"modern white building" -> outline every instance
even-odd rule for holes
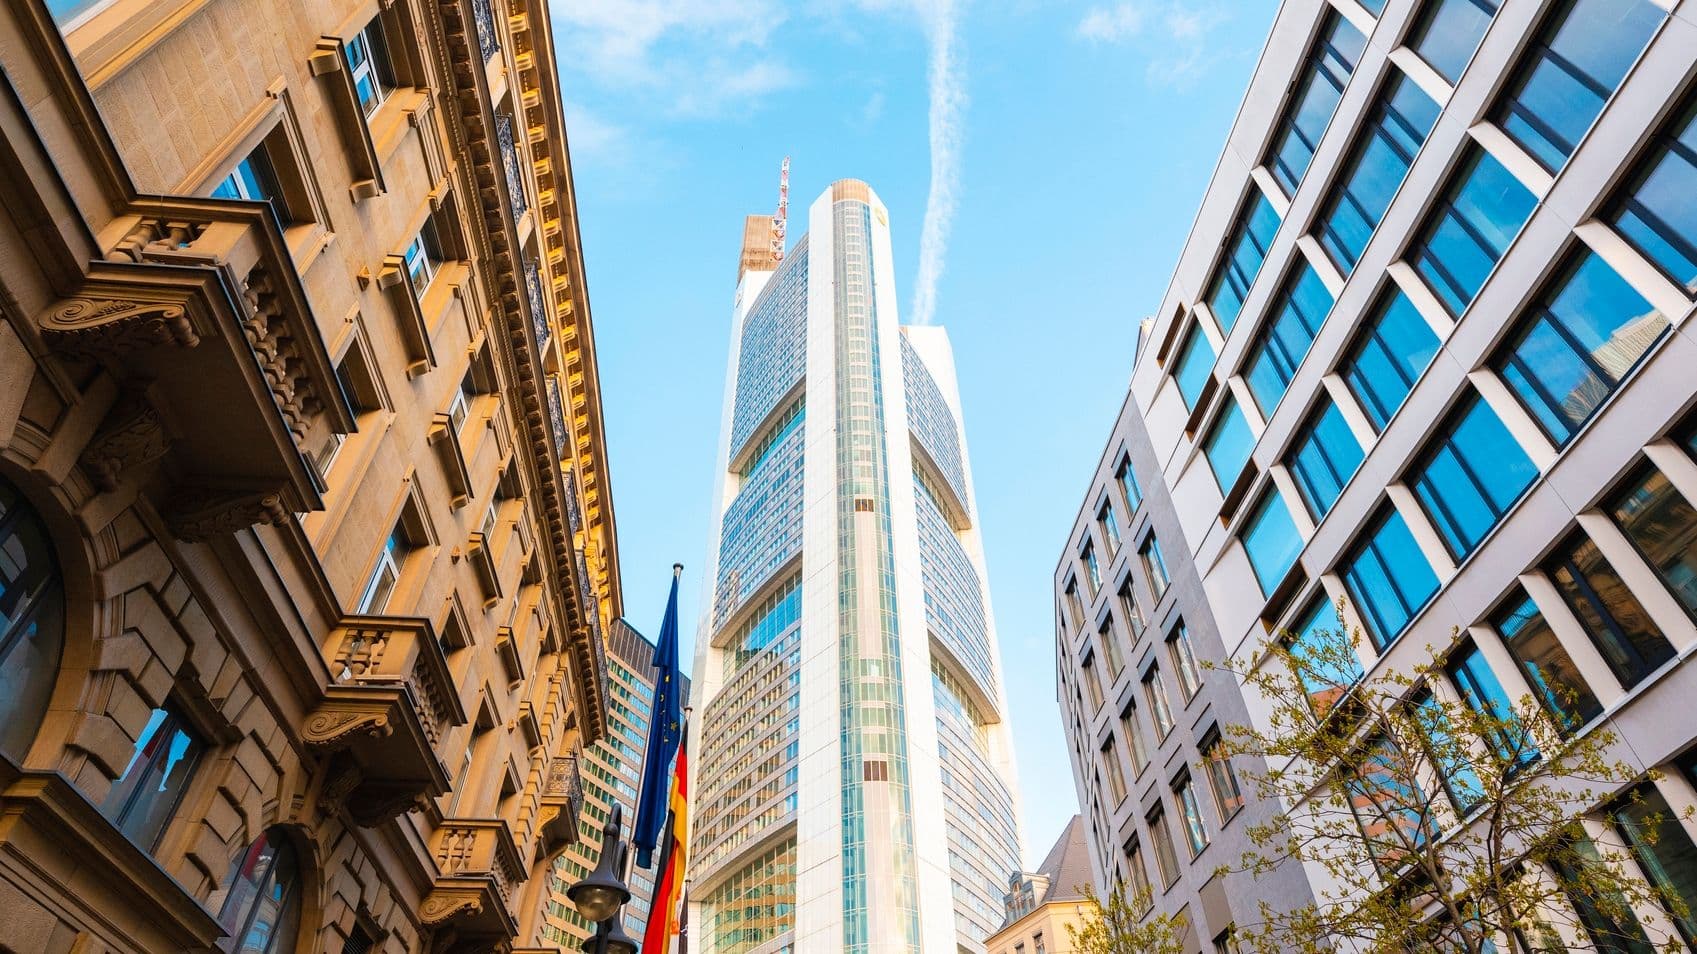
[[[692,935],[706,954],[765,954],[782,951],[976,953],[1001,922],[1004,881],[1020,862],[1011,743],[950,347],[941,327],[900,327],[887,210],[865,182],[836,182],[807,209],[807,234],[780,261],[769,216],[748,217],[733,316],[716,499],[695,665],[696,707],[690,731],[695,775],[690,892]]]

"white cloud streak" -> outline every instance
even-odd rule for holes
[[[1146,81],[1153,86],[1184,87],[1202,75],[1212,62],[1209,41],[1211,32],[1230,17],[1225,8],[1216,3],[1145,0],[1123,0],[1115,4],[1090,8],[1080,20],[1075,31],[1079,38],[1096,44],[1117,44],[1141,39],[1150,52],[1145,69]]]
[[[967,98],[964,67],[960,60],[957,3],[953,0],[926,0],[921,7],[929,45],[928,83],[929,105],[930,187],[922,229],[919,264],[910,319],[913,324],[930,325],[935,319],[937,288],[944,270],[950,232],[958,201],[961,150],[964,136],[964,115]]]

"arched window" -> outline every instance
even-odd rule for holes
[[[47,707],[60,664],[64,638],[64,604],[62,582],[52,543],[37,513],[11,484],[0,478],[0,751],[20,761],[34,740]]]
[[[288,839],[275,828],[269,829],[238,857],[225,881],[218,919],[227,934],[220,942],[220,950],[233,954],[293,954],[296,947],[301,888],[296,854]]]

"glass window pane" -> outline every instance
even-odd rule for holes
[[[1581,535],[1570,540],[1544,567],[1592,641],[1624,687],[1631,688],[1675,655],[1673,649],[1625,583],[1590,539]]]
[[[1181,620],[1169,636],[1168,644],[1170,653],[1185,699],[1192,699],[1200,691],[1202,684],[1202,675],[1189,632]]]
[[[131,758],[122,775],[114,784],[101,806],[102,812],[130,839],[145,850],[151,850],[167,825],[202,750],[202,744],[175,714],[163,709],[155,709],[135,743]]]
[[[1697,511],[1660,471],[1650,468],[1640,473],[1631,487],[1616,498],[1610,509],[1614,520],[1689,613],[1697,617]]]
[[[1244,546],[1263,594],[1270,594],[1294,564],[1305,543],[1297,530],[1281,495],[1274,491],[1269,492],[1247,524],[1242,536]]]
[[[1431,0],[1422,11],[1420,20],[1412,32],[1408,45],[1453,86],[1457,83],[1463,70],[1475,51],[1498,7],[1498,0]]]
[[[1574,839],[1571,851],[1557,852],[1550,861],[1580,922],[1601,954],[1656,954],[1656,947],[1648,941],[1626,898],[1615,894],[1607,905],[1599,905],[1596,899],[1587,892],[1573,889],[1592,883],[1580,868],[1606,863],[1594,845],[1586,839]]]
[[[1342,376],[1376,430],[1382,432],[1440,346],[1437,335],[1400,290],[1391,290],[1380,300],[1375,315],[1354,345],[1341,370]]]
[[[1660,133],[1644,170],[1634,179],[1614,214],[1613,223],[1624,237],[1690,293],[1697,293],[1697,102],[1692,103],[1669,127]]]
[[[1503,130],[1551,172],[1559,169],[1584,135],[1666,14],[1647,0],[1567,0],[1550,13],[1499,105],[1496,117]]]
[[[1196,857],[1208,846],[1209,840],[1195,792],[1195,787],[1191,778],[1187,775],[1174,788],[1175,799],[1179,807],[1182,823],[1191,857]]]
[[[1445,669],[1465,704],[1484,717],[1485,729],[1497,737],[1491,740],[1496,745],[1499,756],[1508,761],[1523,761],[1536,758],[1538,753],[1519,726],[1514,704],[1476,645],[1470,643],[1450,658]]]
[[[59,669],[64,637],[64,604],[62,582],[51,540],[38,515],[9,483],[0,478],[0,750],[21,762],[39,730]]]
[[[1365,36],[1335,11],[1329,11],[1314,45],[1309,52],[1290,102],[1282,118],[1266,163],[1274,177],[1289,195],[1294,193],[1312,159],[1318,143],[1329,122],[1365,46]]]
[[[1270,314],[1259,335],[1250,360],[1246,377],[1251,391],[1264,417],[1270,417],[1334,303],[1333,296],[1311,266],[1305,260],[1291,272],[1273,305]]]
[[[1298,438],[1296,446],[1285,462],[1309,512],[1317,521],[1325,516],[1363,459],[1364,453],[1334,402],[1327,400],[1307,424]]]
[[[1249,460],[1255,444],[1255,438],[1241,410],[1234,399],[1228,399],[1222,413],[1210,430],[1204,444],[1205,454],[1222,493],[1229,491]]]
[[[1491,624],[1502,637],[1506,647],[1519,665],[1540,702],[1558,725],[1571,732],[1600,715],[1602,707],[1569,655],[1532,600],[1519,592],[1509,603],[1492,618]]]
[[[1345,274],[1352,270],[1400,185],[1415,156],[1438,117],[1440,107],[1415,84],[1399,74],[1386,87],[1365,126],[1363,134],[1319,220],[1318,241]]]
[[[1116,475],[1125,498],[1129,513],[1134,515],[1141,503],[1142,495],[1130,462],[1128,458],[1122,460]]]
[[[1226,254],[1217,271],[1207,295],[1208,304],[1222,331],[1229,331],[1235,323],[1249,290],[1260,270],[1280,223],[1279,217],[1264,194],[1257,190],[1253,191],[1233,225],[1225,246]]]
[[[1347,635],[1347,631],[1334,606],[1321,595],[1299,618],[1295,629],[1289,633],[1288,649],[1296,665],[1296,673],[1305,688],[1310,705],[1317,714],[1325,714],[1364,673]]]
[[[1654,783],[1640,785],[1612,814],[1615,822],[1650,881],[1667,897],[1679,899],[1684,910],[1677,915],[1670,904],[1668,910],[1686,943],[1697,942],[1697,848],[1679,816],[1666,801]]]
[[[1211,374],[1215,359],[1215,354],[1209,341],[1199,328],[1192,327],[1174,371],[1174,377],[1187,409],[1193,410]]]
[[[1536,197],[1483,148],[1473,147],[1472,155],[1464,163],[1409,251],[1413,266],[1452,315],[1461,315],[1536,205]]]
[[[1587,252],[1565,272],[1565,277],[1535,305],[1493,363],[1512,391],[1558,447],[1566,444],[1667,330],[1670,323],[1596,254]]]
[[[1354,603],[1362,613],[1369,635],[1381,650],[1401,633],[1416,613],[1427,603],[1438,588],[1438,580],[1399,513],[1388,507],[1344,562],[1343,579]]]
[[[1444,429],[1437,434],[1408,477],[1409,484],[1454,557],[1459,560],[1470,553],[1539,475],[1536,467],[1489,406],[1475,395],[1454,414]]]

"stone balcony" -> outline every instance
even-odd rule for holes
[[[573,755],[555,757],[551,759],[541,801],[536,856],[538,861],[578,841],[578,820],[583,806],[583,789],[578,757]]]
[[[434,887],[421,905],[420,915],[425,924],[439,930],[447,925],[462,939],[487,938],[493,943],[509,943],[518,933],[518,924],[513,912],[515,885],[527,878],[510,828],[501,820],[452,818],[444,820],[433,833],[428,846],[438,871]]]
[[[324,654],[334,680],[317,709],[306,720],[302,735],[309,746],[338,760],[335,792],[357,822],[371,827],[448,790],[449,779],[437,751],[448,729],[467,720],[430,621],[412,617],[350,616],[331,632]]]

